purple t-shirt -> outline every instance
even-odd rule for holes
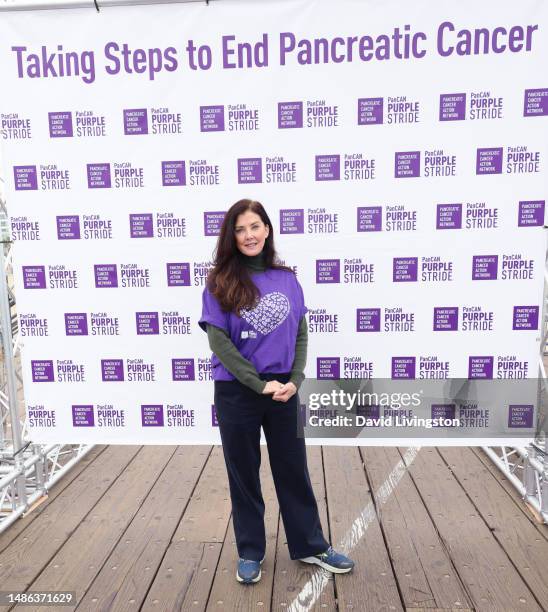
[[[252,279],[259,291],[260,299],[254,308],[242,311],[239,316],[233,313],[223,312],[216,298],[212,296],[207,287],[203,291],[203,308],[199,325],[206,331],[206,324],[211,324],[226,331],[239,352],[254,365],[258,373],[283,373],[291,371],[295,355],[295,344],[300,320],[307,311],[304,301],[303,291],[294,274],[284,270],[269,269],[252,275]],[[235,378],[221,363],[214,353],[212,359],[213,380],[235,380]]]

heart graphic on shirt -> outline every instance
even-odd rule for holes
[[[241,313],[241,317],[258,332],[264,335],[269,334],[282,324],[289,314],[290,310],[289,300],[285,295],[279,292],[272,292],[262,296],[256,306],[251,309],[242,309]]]

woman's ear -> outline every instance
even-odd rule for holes
[[[270,233],[270,226],[267,224],[265,224],[265,225],[267,232],[266,237],[268,237]]]

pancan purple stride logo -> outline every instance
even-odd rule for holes
[[[182,161],[162,161],[162,186],[166,187],[175,186],[186,186],[186,176],[185,161],[181,160]]]
[[[31,122],[30,119],[21,117],[18,113],[0,113],[0,137],[5,140],[24,140],[32,138]]]
[[[280,212],[280,234],[304,234],[304,209],[282,209]]]
[[[262,183],[262,158],[242,158],[237,160],[238,178],[238,184],[257,183]]]
[[[548,88],[543,88],[539,89],[533,89],[525,90],[524,95],[524,117],[544,116],[548,115]]]
[[[420,108],[420,102],[413,100],[408,100],[406,96],[399,96],[395,97],[387,97],[386,114],[386,124],[405,124],[418,123],[420,120],[419,116]]]
[[[508,428],[533,428],[534,405],[509,405],[508,424]]]
[[[123,111],[124,131],[124,135],[135,135],[148,134],[148,115],[146,107],[145,109],[126,109]]]
[[[538,330],[539,310],[539,306],[514,306],[513,311],[513,330]]]
[[[93,405],[72,405],[72,419],[74,427],[95,427],[94,414],[94,409]]]
[[[484,255],[482,256],[473,256],[472,263],[472,280],[496,280],[498,273],[498,255]]]
[[[14,187],[16,191],[38,190],[38,186],[37,169],[35,165],[31,165],[27,166],[13,166],[14,180]]]
[[[476,169],[476,175],[491,174],[502,174],[503,152],[502,146],[497,148],[477,148]]]
[[[332,379],[336,380],[340,379],[340,357],[317,357],[317,379]]]
[[[162,427],[164,426],[164,422],[163,405],[141,405],[142,427],[157,426]]]
[[[54,382],[53,360],[31,360],[31,364],[32,378],[33,382]]]
[[[45,289],[46,285],[45,266],[22,266],[23,281],[23,285],[25,289]]]
[[[440,94],[439,121],[456,121],[465,120],[466,116],[466,93],[459,93],[455,94]]]
[[[228,131],[257,131],[259,128],[259,111],[255,108],[248,108],[246,104],[242,104],[228,105]]]
[[[364,98],[358,99],[358,125],[374,125],[383,123],[383,106],[384,102],[382,97],[380,98]]]
[[[470,103],[469,116],[470,120],[501,119],[503,116],[503,97],[494,96],[490,91],[481,91],[479,92],[472,92],[470,96]]]
[[[186,262],[182,262],[180,263],[166,263],[167,275],[167,283],[168,287],[191,286],[190,275],[190,263]]]
[[[106,120],[105,116],[99,115],[95,115],[93,111],[85,110],[87,111],[76,111],[76,117],[75,121],[76,125],[76,137],[102,137],[106,136]]]
[[[101,264],[99,265],[94,265],[95,287],[98,288],[114,288],[118,287],[118,281],[117,268],[116,264]]]
[[[194,359],[190,358],[173,358],[172,361],[172,381],[195,381],[195,366]]]
[[[358,308],[356,311],[356,332],[380,332],[380,308]]]
[[[337,127],[339,124],[339,107],[336,105],[330,105],[326,104],[325,100],[306,101],[306,126],[309,128],[314,128]]]
[[[167,134],[182,134],[182,118],[180,113],[172,113],[169,108],[163,107],[161,108],[150,108],[151,116],[151,133],[164,135]]]
[[[400,257],[398,258],[393,258],[393,282],[416,282],[418,275],[418,257]]]
[[[315,181],[325,181],[340,180],[340,155],[317,155],[315,158]]]
[[[153,217],[152,213],[143,213],[139,214],[129,214],[130,226],[130,238],[151,238],[154,236],[153,225]]]
[[[278,129],[299,128],[303,127],[303,102],[280,102],[278,105]]]
[[[462,204],[458,204],[438,204],[436,211],[436,230],[455,229],[462,229]]]
[[[468,377],[470,379],[493,379],[494,356],[469,356]]]
[[[369,207],[357,207],[357,232],[382,231],[382,206],[371,206]]]
[[[136,331],[137,335],[159,335],[159,316],[158,312],[136,312]]]
[[[225,131],[225,126],[224,105],[217,105],[215,106],[200,106],[200,132]]]
[[[88,187],[89,189],[100,188],[111,188],[111,168],[109,163],[96,163],[94,164],[87,164],[87,173]]]
[[[416,357],[392,357],[391,364],[391,379],[415,379],[416,375]]]
[[[81,238],[80,229],[80,219],[78,215],[69,215],[65,216],[56,216],[57,236],[58,240],[64,240],[79,239]]]
[[[329,283],[340,283],[340,259],[327,259],[325,260],[316,260],[316,284]]]
[[[88,334],[87,313],[64,313],[65,323],[65,330],[66,336],[87,336]]]
[[[226,211],[219,211],[215,212],[204,212],[204,236],[218,236],[223,222],[226,215]]]
[[[73,131],[72,112],[50,112],[48,114],[50,138],[69,137],[73,137]]]
[[[433,331],[458,331],[458,315],[459,307],[434,307],[433,316]]]
[[[414,151],[410,152],[395,152],[395,178],[411,178],[420,176],[420,158],[421,154],[420,151]]]
[[[545,200],[539,200],[537,201],[520,201],[518,211],[518,227],[536,227],[544,225],[545,211]]]

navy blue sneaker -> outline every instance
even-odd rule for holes
[[[330,546],[325,552],[312,556],[300,559],[304,563],[316,564],[329,571],[335,573],[348,573],[354,568],[354,562],[343,554],[337,552]]]
[[[249,584],[258,582],[261,578],[261,566],[264,560],[264,556],[261,561],[250,560],[239,558],[238,563],[236,577],[237,581],[244,584]]]

